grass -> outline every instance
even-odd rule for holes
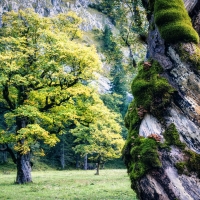
[[[0,171],[0,186],[1,190],[0,195],[0,199],[7,200],[7,199],[12,200],[38,200],[36,199],[45,200],[61,199],[72,200],[133,200],[137,200],[135,193],[131,190],[130,186],[130,182],[127,174],[125,169],[108,169],[106,170],[101,170],[99,176],[94,176],[95,170],[86,170],[88,171],[80,170],[52,171],[33,171],[32,173],[33,183],[25,185],[15,185],[14,182],[16,176],[16,172],[10,172],[10,174],[4,174]]]

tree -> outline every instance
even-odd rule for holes
[[[91,159],[97,163],[97,171],[96,175],[100,175],[99,174],[100,163],[104,162],[110,159],[119,158],[121,155],[121,151],[124,144],[124,140],[122,138],[121,133],[121,129],[119,125],[116,121],[117,115],[111,112],[103,103],[99,98],[94,98],[97,102],[93,105],[88,105],[84,103],[81,110],[85,113],[83,121],[79,121],[76,126],[76,128],[71,131],[76,138],[75,141],[76,145],[74,148],[75,152],[80,154],[83,157],[87,155]]]
[[[198,18],[200,11],[199,6],[199,2],[195,2],[178,0],[150,0],[152,1],[142,0],[143,4],[148,14],[149,26],[147,42],[148,46],[146,59],[138,65],[139,69],[138,73],[131,86],[132,92],[134,99],[130,105],[125,118],[125,124],[129,131],[126,143],[123,150],[124,159],[131,181],[131,186],[137,193],[139,199],[146,200],[164,199],[168,200],[175,199],[200,199],[199,168],[200,164],[199,133],[200,128],[199,117],[200,100],[196,98],[199,94],[199,63],[200,59],[199,38],[199,30],[200,24]],[[186,187],[190,185],[189,189]]]
[[[79,100],[90,97],[92,90],[87,87],[86,82],[94,78],[93,72],[97,70],[100,65],[100,63],[94,47],[87,47],[77,41],[81,33],[78,27],[81,21],[74,13],[63,14],[50,18],[44,18],[30,10],[22,11],[21,9],[18,13],[12,12],[6,13],[3,17],[3,26],[0,30],[0,98],[1,106],[5,113],[4,117],[8,127],[0,132],[0,143],[6,146],[5,150],[11,152],[13,160],[17,165],[17,174],[16,183],[26,183],[32,181],[31,172],[30,154],[32,150],[33,145],[42,142],[50,146],[54,146],[59,141],[56,134],[62,134],[66,128],[79,119],[76,113],[77,96]],[[17,157],[14,154],[9,144],[13,144]]]

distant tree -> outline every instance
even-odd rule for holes
[[[66,127],[77,121],[81,117],[76,114],[78,108],[77,103],[82,99],[91,97],[91,90],[85,84],[87,80],[94,79],[93,72],[99,68],[99,60],[94,47],[86,47],[82,44],[79,44],[75,39],[79,37],[81,33],[78,27],[81,21],[74,13],[63,14],[50,18],[43,18],[30,10],[22,11],[21,10],[17,13],[11,11],[3,16],[3,26],[0,30],[0,100],[2,109],[7,113],[4,115],[8,128],[0,131],[0,143],[6,146],[5,150],[12,153],[13,160],[17,165],[17,174],[16,183],[26,183],[32,181],[31,172],[30,154],[36,143],[43,143],[53,147],[59,140],[56,134],[63,134]],[[17,157],[11,150],[9,144],[13,144]]]
[[[86,107],[85,102],[82,106],[82,110],[81,111],[85,113],[84,118],[78,122],[76,128],[71,131],[76,138],[75,143],[77,144],[74,148],[75,152],[80,154],[83,157],[87,155],[93,160],[97,163],[97,176],[99,173],[100,163],[112,159],[121,157],[121,151],[124,144],[124,140],[122,138],[121,133],[121,129],[120,125],[116,121],[117,115],[113,113],[105,106],[101,100],[97,96],[95,105],[87,106]]]

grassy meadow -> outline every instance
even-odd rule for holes
[[[51,171],[33,171],[32,173],[33,183],[28,184],[24,185],[18,185],[14,184],[16,173],[12,171],[7,173],[0,171],[0,199],[5,200],[9,199],[14,200],[38,200],[36,199],[45,200],[61,199],[72,200],[135,200],[137,199],[134,192],[130,189],[130,182],[127,174],[125,169],[105,169],[100,171],[100,175],[98,176],[94,175],[96,170],[86,170],[88,171],[80,170]]]

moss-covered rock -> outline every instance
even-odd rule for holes
[[[130,151],[132,160],[129,170],[129,174],[132,182],[132,188],[135,189],[135,185],[137,180],[144,176],[150,169],[158,167],[161,167],[161,163],[159,159],[158,154],[157,147],[158,149],[158,143],[153,139],[145,138],[143,138],[137,137],[132,144],[131,153]]]
[[[169,125],[163,134],[166,141],[166,144],[169,145],[174,145],[182,149],[186,149],[185,148],[186,145],[180,141],[180,137],[175,125],[173,123]]]
[[[151,67],[148,69],[141,67],[138,74],[134,80],[133,80],[131,88],[132,90],[132,94],[133,94],[136,107],[142,106],[143,107],[147,110],[153,114],[158,116],[159,117],[165,109],[168,104],[170,103],[172,94],[173,94],[174,90],[171,85],[170,85],[166,79],[160,76],[163,70],[161,66],[160,66],[158,62],[153,62]]]
[[[177,168],[178,172],[178,174],[183,174],[186,170],[186,163],[184,162],[180,162],[176,163],[175,167]]]
[[[137,113],[137,109],[134,99],[130,104],[127,112],[124,119],[126,128],[130,131],[132,131],[137,125],[137,124],[139,125],[141,120],[140,119]]]
[[[196,172],[199,178],[200,178],[200,155],[190,150],[186,150],[185,152],[188,157],[188,159],[186,163],[186,166],[189,172]]]
[[[158,142],[151,138],[147,138],[139,137],[135,138],[133,135],[131,139],[130,137],[127,141],[126,147],[130,148],[129,149],[124,155],[126,160],[128,159],[130,161],[126,163],[128,168],[128,172],[132,183],[132,188],[136,190],[136,182],[146,174],[150,169],[154,168],[161,167],[161,163],[159,159],[158,150]]]
[[[184,6],[184,4],[182,0],[155,0],[154,7],[154,11],[155,21],[158,27],[160,33],[163,39],[168,43],[188,42],[199,43],[199,38],[198,34],[194,29],[192,25],[191,20]]]
[[[136,189],[136,185],[137,181],[141,178],[150,170],[154,168],[161,167],[161,163],[159,159],[158,148],[160,145],[160,143],[152,138],[146,138],[139,136],[139,129],[142,119],[138,112],[142,108],[148,112],[152,113],[158,117],[163,114],[164,108],[170,103],[172,94],[173,94],[174,90],[165,78],[161,77],[160,75],[163,71],[162,67],[156,62],[151,62],[153,63],[148,63],[148,67],[145,67],[144,63],[141,63],[139,67],[140,69],[137,76],[133,81],[132,86],[132,92],[134,99],[130,105],[127,113],[125,117],[125,124],[129,131],[125,146],[124,145],[123,154],[124,160],[128,170],[129,175],[131,179],[133,189]]]

